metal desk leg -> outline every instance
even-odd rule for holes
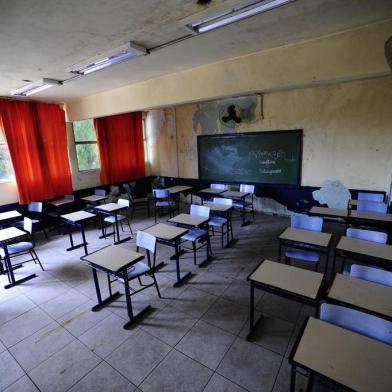
[[[98,278],[97,273],[97,271],[92,266],[93,277],[97,296],[98,304],[92,307],[91,311],[98,311],[107,304],[114,301],[116,299],[121,295],[118,291],[106,298],[106,299],[102,300]]]
[[[291,370],[290,388],[290,392],[295,392],[295,391],[296,385],[295,387],[296,381],[296,368],[293,364]]]
[[[246,338],[249,342],[250,341],[255,330],[260,321],[263,319],[262,313],[256,322],[255,324],[254,319],[254,291],[255,287],[253,282],[251,282],[250,285],[250,315],[249,328],[249,332]]]
[[[206,238],[206,259],[197,266],[200,268],[201,268],[205,266],[206,264],[212,260],[212,254],[210,254],[211,245],[210,244],[210,238],[208,228],[207,226],[206,233],[207,231]]]
[[[129,316],[129,320],[128,322],[124,324],[123,328],[126,329],[131,326],[134,326],[135,322],[137,321],[145,315],[151,308],[150,304],[147,306],[135,316],[133,313],[131,298],[129,284],[128,280],[127,271],[124,271],[123,274],[124,283],[127,308],[128,318]]]
[[[117,241],[114,242],[114,244],[118,244],[122,243],[131,239],[133,237],[128,236],[128,237],[121,239],[120,238],[119,228],[118,217],[118,213],[116,212],[114,213],[115,221],[115,230],[114,238],[116,238],[116,233],[117,235]]]
[[[176,287],[181,285],[182,284],[191,277],[192,273],[190,272],[189,272],[182,277],[181,278],[180,269],[180,262],[179,257],[180,259],[179,250],[179,240],[176,240],[174,245],[175,249],[176,270],[177,278],[177,282],[172,286]]]
[[[80,228],[82,236],[83,244],[85,252],[85,255],[89,254],[88,253],[86,238],[85,234],[84,225],[82,222],[80,225]]]
[[[281,247],[282,245],[280,239],[278,239],[278,262],[281,263]]]
[[[242,213],[243,219],[242,227],[249,225],[251,223],[250,221],[246,221],[246,203],[245,198],[246,197],[242,198],[242,209],[243,215]]]

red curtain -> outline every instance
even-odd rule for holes
[[[68,156],[68,149],[64,111],[56,104],[37,103],[0,99],[0,119],[6,138],[15,174],[19,197],[19,203],[24,204],[36,200],[49,199],[72,192],[72,184],[71,173]]]
[[[97,134],[101,165],[100,179],[102,184],[115,183],[145,176],[144,150],[142,123],[142,112],[135,112],[94,119],[94,124]]]

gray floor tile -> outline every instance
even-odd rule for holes
[[[16,318],[4,324],[0,328],[0,335],[2,341],[6,347],[10,347],[15,344],[39,330],[50,323],[52,320],[47,314],[40,309],[36,307],[23,314]]]
[[[0,390],[3,390],[23,376],[25,373],[23,370],[7,350],[0,355]]]
[[[285,392],[290,390],[291,365],[289,364],[287,359],[284,359],[278,374],[273,390],[273,392]],[[303,375],[297,373],[296,380],[296,390],[298,391],[302,390],[306,390],[307,383],[308,379]]]
[[[106,361],[134,384],[139,385],[143,380],[160,361],[167,355],[171,348],[166,344],[155,338],[151,335],[139,329],[118,348],[106,358]]]
[[[210,307],[210,306],[216,301],[217,297],[192,287],[187,287],[176,299],[172,301],[171,305],[197,318],[201,317]]]
[[[30,372],[29,375],[42,392],[59,392],[66,391],[90,371],[97,366],[100,361],[98,357],[85,347],[79,342],[75,340],[67,346],[52,356]]]
[[[153,317],[148,317],[141,323],[141,328],[152,335],[163,341],[171,346],[175,346],[180,340],[192,327],[196,323],[197,319],[188,314],[181,311],[169,305],[168,305]]]
[[[6,348],[0,340],[0,353],[1,353],[6,350]]]
[[[40,392],[37,388],[33,383],[28,376],[24,376],[14,383],[7,388],[4,392]]]
[[[287,321],[271,317],[265,314],[257,326],[252,335],[251,342],[271,350],[281,355],[284,355],[286,351],[294,329],[294,324]],[[241,337],[246,338],[249,332],[249,319],[244,326],[240,334]],[[260,313],[256,311],[255,321],[260,314]]]
[[[215,370],[218,365],[234,340],[235,336],[200,320],[185,336],[176,347],[176,349],[213,370]]]
[[[105,392],[109,391],[122,392],[132,392],[136,387],[115,370],[111,366],[104,362],[102,362],[69,390],[69,392]]]
[[[36,306],[31,300],[23,295],[19,295],[19,296],[11,300],[0,303],[0,325],[4,324],[4,323],[13,319],[26,312]],[[15,290],[15,287],[7,290]]]
[[[223,298],[247,307],[250,305],[250,282],[245,282],[234,280],[221,296]],[[264,293],[260,290],[255,290],[255,302],[259,301]]]
[[[70,343],[74,338],[69,332],[55,322],[54,321],[31,336],[23,340],[11,348],[10,351],[19,363],[24,369],[27,372],[31,370],[52,355]]]
[[[57,297],[62,294],[69,290],[69,286],[68,286],[60,281],[54,282],[40,282],[38,286],[29,291],[24,294],[38,305]]]
[[[207,385],[203,392],[246,392],[246,390],[227,379],[216,373],[214,373],[214,374]]]
[[[233,302],[226,300],[220,297],[204,315],[201,319],[215,326],[223,329],[229,332],[234,334],[238,334],[245,323],[249,316],[249,309]]]
[[[272,389],[282,361],[281,356],[254,344],[248,342],[238,337],[219,366],[217,372],[222,375],[252,392],[261,391],[271,391]]]
[[[295,301],[291,300],[275,295],[269,293],[265,293],[265,294],[257,304],[256,307],[262,312],[270,315],[274,317],[282,319],[290,322],[295,323],[299,315],[302,305]]]
[[[158,391],[163,392],[168,391],[185,392],[202,391],[212,375],[212,371],[175,350],[173,350],[154,370],[147,378],[140,387],[145,392],[151,392]]]
[[[65,315],[58,319],[58,322],[65,328],[74,336],[78,337],[105,318],[109,316],[112,313],[103,308],[97,312],[94,312],[90,309],[97,303],[90,301],[81,305]]]
[[[72,289],[59,296],[40,305],[40,308],[50,315],[52,318],[57,319],[62,316],[66,314],[80,305],[88,301],[90,299],[78,291]]]
[[[105,357],[118,347],[129,337],[134,333],[134,330],[126,330],[123,328],[124,320],[115,314],[111,314],[79,337],[79,340],[87,346],[96,354],[103,358]]]
[[[218,274],[211,272],[207,271],[197,275],[195,279],[191,281],[190,286],[217,296],[220,296],[230,284],[232,280],[228,278]]]

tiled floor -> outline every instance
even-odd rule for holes
[[[235,220],[234,232],[237,242],[229,248],[221,250],[219,238],[213,238],[214,260],[204,268],[194,267],[192,254],[186,254],[181,261],[182,272],[192,271],[194,275],[188,283],[178,288],[171,287],[175,280],[175,263],[169,260],[172,249],[158,245],[157,261],[168,261],[166,266],[156,274],[163,298],[159,299],[153,287],[132,297],[136,311],[151,303],[153,312],[133,329],[125,330],[121,327],[127,319],[124,296],[99,312],[92,312],[91,308],[95,302],[95,292],[91,271],[79,259],[84,252],[80,249],[67,253],[68,237],[53,232],[48,243],[39,236],[36,249],[44,267],[44,272],[32,262],[14,272],[20,277],[31,272],[36,272],[38,277],[10,290],[4,290],[5,276],[0,276],[0,391],[43,391],[47,392],[78,391],[234,391],[287,391],[289,387],[290,368],[286,359],[304,317],[313,310],[300,304],[257,291],[256,301],[257,311],[266,314],[253,343],[246,341],[249,313],[249,288],[246,277],[262,258],[277,259],[277,236],[288,223],[288,219],[257,214],[255,224],[241,228],[239,218]],[[109,244],[110,240],[98,240],[98,230],[90,228],[87,233],[89,252]],[[150,226],[154,221],[141,216],[131,222],[134,231]],[[133,240],[123,245],[134,250],[135,244]],[[101,275],[103,288],[107,277]],[[116,284],[122,293],[122,285]]]

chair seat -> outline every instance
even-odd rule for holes
[[[158,201],[154,204],[158,207],[163,207],[172,206],[172,202],[170,201]]]
[[[317,253],[309,251],[289,248],[286,252],[286,257],[303,260],[311,262],[318,262],[319,260],[319,256]]]
[[[8,245],[8,253],[11,255],[18,253],[25,252],[33,248],[33,244],[30,242],[20,242],[16,243]],[[1,248],[0,251],[0,255],[3,259],[5,257],[5,253],[3,248]]]
[[[185,241],[189,241],[193,242],[206,235],[207,234],[206,230],[195,228],[196,229],[191,229],[188,233],[181,237],[181,240]]]
[[[218,226],[220,227],[227,223],[227,219],[222,217],[214,217],[209,220],[209,225],[212,226]]]
[[[23,219],[22,221],[18,221],[14,223],[13,224],[14,227],[18,227],[19,229],[19,227],[23,228],[24,224],[24,223]],[[39,223],[40,221],[41,220],[35,219],[31,219],[33,225]]]
[[[115,224],[115,217],[113,216],[109,216],[105,218],[104,217],[104,221],[112,224]],[[121,220],[127,219],[127,217],[123,215],[117,215],[117,220],[119,221],[123,221]]]
[[[128,280],[130,280],[142,275],[143,275],[149,271],[150,269],[150,267],[144,263],[140,261],[128,268],[127,274],[128,276]],[[124,283],[124,281],[123,279],[119,279],[120,282]]]

